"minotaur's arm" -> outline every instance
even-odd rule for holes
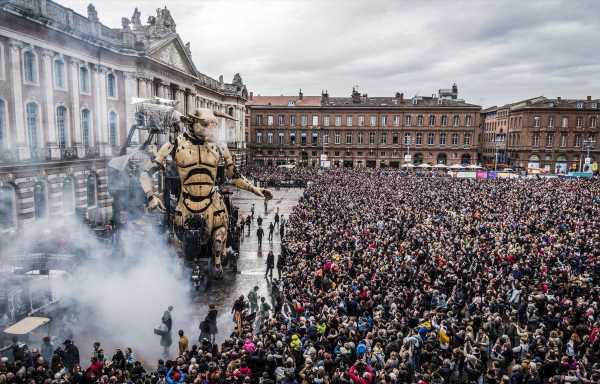
[[[173,144],[166,142],[159,150],[155,158],[145,164],[144,169],[140,177],[140,182],[145,194],[148,199],[148,207],[152,209],[158,206],[164,209],[163,205],[158,196],[154,193],[153,189],[154,181],[152,175],[160,169],[164,169],[164,163],[173,148]]]
[[[233,158],[228,149],[225,147],[222,152],[224,157],[226,173],[227,177],[232,178],[233,182],[236,187],[253,193],[261,197],[268,199],[272,199],[272,194],[269,190],[262,188],[256,187],[251,183],[242,175],[240,173],[236,166]]]

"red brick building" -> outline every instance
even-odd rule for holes
[[[454,85],[451,90],[440,90],[437,96],[405,98],[401,92],[391,97],[373,97],[353,91],[350,97],[330,97],[326,91],[320,96],[304,96],[301,92],[296,96],[250,96],[247,106],[246,125],[248,129],[247,141],[250,165],[276,165],[290,163],[308,166],[319,166],[321,160],[327,160],[332,167],[399,167],[408,162],[415,164],[470,164],[476,162],[481,106],[467,103],[457,98],[458,89]]]
[[[496,147],[498,151],[498,160],[501,165],[523,169],[543,169],[548,172],[557,173],[564,173],[571,170],[585,170],[585,158],[589,155],[592,164],[600,159],[600,151],[595,143],[598,135],[599,99],[593,99],[589,96],[585,99],[550,99],[541,96],[538,97],[484,110],[482,114],[481,150],[482,158],[487,165],[493,164],[496,158]]]

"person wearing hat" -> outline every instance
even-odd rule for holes
[[[63,362],[66,369],[70,372],[73,370],[74,366],[80,364],[80,359],[78,347],[69,339],[66,339],[63,344],[64,345]]]
[[[189,220],[199,214],[204,221],[200,224],[204,230],[199,240],[212,243],[213,261],[217,273],[222,273],[221,258],[225,256],[228,226],[228,214],[223,198],[216,188],[219,164],[223,164],[225,177],[231,178],[233,183],[237,188],[245,190],[266,199],[272,198],[272,193],[267,189],[255,187],[237,169],[234,158],[225,144],[216,142],[218,122],[214,112],[207,108],[201,108],[182,118],[182,122],[186,125],[187,129],[176,137],[174,141],[165,143],[158,151],[154,159],[146,165],[140,177],[140,182],[147,199],[147,206],[149,210],[159,209],[164,211],[165,207],[159,194],[155,192],[153,174],[164,168],[168,157],[171,156],[175,161],[181,185],[180,194],[175,210],[174,223],[176,236],[183,242]],[[222,117],[228,116],[216,112]]]

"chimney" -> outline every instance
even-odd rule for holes
[[[400,93],[400,97],[398,98],[400,98],[400,102],[403,102],[404,94],[402,93]]]
[[[591,101],[592,97],[588,95],[587,97],[587,101]]]
[[[561,97],[559,97],[561,96],[557,97],[557,101],[560,102],[561,102]]]
[[[303,100],[303,93],[301,88],[299,91],[299,100]]]
[[[249,99],[252,100],[253,100],[253,91],[251,91],[249,95]]]
[[[329,91],[326,90],[322,91],[321,100],[322,103],[327,103],[328,101],[328,96],[329,98],[328,92]]]
[[[352,92],[352,99],[353,103],[357,104],[361,102],[361,100],[360,93],[355,89],[357,88],[353,87]]]

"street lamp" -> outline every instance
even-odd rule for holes
[[[412,160],[410,154],[410,145],[412,140],[412,136],[408,135],[410,136],[405,136],[405,142],[407,150],[404,160],[405,163],[412,163]]]
[[[583,155],[583,151],[587,151],[586,158],[586,162],[590,157],[590,151],[593,146],[595,142],[591,137],[586,138],[588,139],[583,140],[582,151],[582,155]],[[580,160],[579,171],[583,173],[583,163],[582,165],[583,160],[583,156],[581,156],[580,155]]]
[[[495,139],[495,154],[494,171],[497,171],[497,165],[498,161],[499,149],[503,141],[501,136],[499,135],[497,135]]]

